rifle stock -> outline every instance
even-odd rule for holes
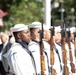
[[[54,42],[53,38],[54,34],[54,24],[52,29],[51,27],[51,32],[50,45],[50,58],[51,70],[51,75],[56,75],[56,71],[53,67],[54,63],[54,49],[53,51],[54,46]]]
[[[67,39],[63,38],[62,37],[61,43],[62,47],[61,45],[62,49],[62,56],[64,67],[63,65],[64,71],[63,70],[64,74],[64,75],[68,75],[69,71],[68,73],[67,61],[66,49],[65,44],[65,40]]]
[[[74,47],[75,59],[76,57],[76,40],[74,40]]]
[[[73,62],[72,52],[70,42],[68,39],[69,52],[70,60],[71,69],[72,73],[75,73],[75,66]]]
[[[41,66],[41,75],[45,75],[45,65],[44,60],[43,49],[43,44],[44,43],[40,42],[40,54]]]
[[[72,73],[75,73],[75,66],[73,62],[73,58],[71,45],[70,38],[71,34],[70,33],[70,28],[68,32],[67,30],[68,39],[67,39],[69,50],[70,61],[71,69]]]
[[[53,38],[51,38],[50,41],[50,58],[51,70],[51,75],[56,75],[56,71],[57,70],[53,69],[54,61],[54,57],[53,44]]]
[[[75,29],[74,36],[74,47],[75,59],[76,57],[76,31]],[[76,28],[76,27],[75,26],[75,28]]]
[[[66,51],[67,53],[66,48],[66,44],[65,31],[65,25],[63,21],[63,27],[60,28],[62,28],[61,33],[61,38],[62,36],[61,41],[62,54],[63,64],[64,64],[63,69],[64,70],[63,73],[65,75],[69,75],[67,64],[67,56]]]
[[[41,67],[41,75],[46,75],[45,72],[45,66],[44,53],[44,48],[43,50],[44,47],[43,42],[42,38],[43,40],[43,20],[42,22],[42,30],[40,30],[40,45],[39,43],[40,47],[40,55]]]
[[[75,58],[76,60],[76,25],[75,27],[74,38],[74,48]],[[75,68],[75,72],[76,74],[76,70]]]

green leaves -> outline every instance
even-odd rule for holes
[[[5,6],[4,8],[3,4],[1,4],[2,9],[8,11],[8,15],[5,17],[4,18],[4,24],[7,29],[11,28],[9,27],[15,25],[17,23],[21,23],[28,24],[34,21],[40,21],[42,17],[43,12],[42,14],[41,10],[43,6],[43,5],[42,1],[38,2],[35,1],[37,0],[14,0],[10,1],[12,0],[8,0],[6,1],[7,0],[2,0],[1,3],[3,3],[5,2]],[[6,27],[7,25],[8,27],[9,28]]]

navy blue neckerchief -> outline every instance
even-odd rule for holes
[[[39,44],[40,42],[41,41],[31,40]]]
[[[28,43],[24,41],[20,42],[17,43],[19,43],[24,47],[26,51],[31,57],[32,61],[36,74],[37,75],[37,73],[35,61],[33,56],[31,52],[28,48]]]
[[[50,44],[50,41],[45,41],[49,44]]]
[[[75,43],[71,40],[71,41],[73,44]]]
[[[57,45],[61,46],[61,42],[56,42]]]

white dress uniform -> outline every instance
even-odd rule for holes
[[[62,72],[60,66],[60,62],[57,54],[55,50],[53,48],[54,54],[54,59],[55,61],[53,67],[56,71],[56,75],[62,75]],[[48,61],[49,64],[49,67],[51,67],[51,65],[50,60],[51,62],[50,57],[50,44],[44,41],[43,40],[44,44],[44,51],[47,53],[48,57],[49,61],[48,59],[49,63]],[[47,71],[49,70],[48,68]],[[45,63],[45,65],[46,65],[46,64]],[[51,73],[50,72],[50,74],[51,74]]]
[[[40,53],[39,44],[33,41],[31,41],[28,46],[28,48],[32,53],[35,60],[37,70],[37,74],[40,74],[41,70],[40,63]]]
[[[41,70],[41,66],[40,55],[40,50],[39,43],[34,42],[36,41],[31,41],[28,46],[29,49],[32,53],[34,57],[36,65],[37,70],[37,74],[40,74]],[[46,47],[48,47],[48,44],[47,44],[48,43],[42,42],[45,43],[44,46],[44,55],[45,63],[44,61],[45,65],[45,74],[48,75],[49,75],[48,67],[49,61],[48,63],[49,55],[47,60],[47,57],[45,53],[46,51],[47,55],[50,53],[47,48],[46,49],[45,46],[46,45]]]
[[[55,45],[57,49],[59,52],[60,57],[61,61],[62,68],[64,66],[63,61],[62,57],[63,59],[62,55],[62,51],[61,46],[56,43],[55,44]],[[69,50],[67,44],[66,45],[66,49],[67,61],[67,66],[69,70],[70,73],[71,71],[70,63],[69,54]],[[57,62],[56,63],[57,65]],[[62,69],[62,71],[63,71],[63,70]]]
[[[25,48],[21,47],[23,46],[18,43],[14,43],[8,52],[5,56],[7,57],[10,67],[12,71],[15,75],[31,75],[35,74],[34,66],[33,66],[30,55],[26,52]]]
[[[66,42],[66,49],[67,53],[66,51],[67,59],[67,65],[69,69],[70,74],[71,72],[70,60],[69,51],[68,44]]]
[[[61,68],[63,66],[63,63],[62,63],[62,51],[61,51],[61,47],[55,43],[54,44],[55,45],[55,48],[54,48],[54,59],[55,59],[54,66],[53,67],[56,71],[57,72],[57,75],[62,75],[62,68]],[[59,53],[59,56],[58,56],[58,53],[56,53],[56,49],[58,50]],[[60,59],[59,59],[59,56],[60,56]],[[57,48],[55,49],[55,48]],[[61,61],[61,62],[60,62]],[[61,65],[61,66],[60,66]]]
[[[74,51],[75,49],[74,48],[74,44],[75,43],[71,42],[71,47],[72,51],[73,63],[75,66],[75,70],[76,68],[76,60]],[[76,73],[73,73],[73,75],[76,74]]]
[[[45,57],[45,61],[46,73],[47,74],[49,75],[51,71],[50,68],[51,67],[50,62],[50,47],[49,43],[48,43],[44,41],[43,40],[44,47]]]

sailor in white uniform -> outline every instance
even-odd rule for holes
[[[40,54],[40,49],[39,45],[40,39],[40,33],[39,32],[41,28],[41,23],[39,22],[33,22],[33,23],[29,25],[31,36],[32,41],[29,43],[28,47],[29,49],[32,53],[34,57],[36,64],[37,70],[37,74],[41,74],[41,67]],[[45,46],[46,44],[46,47],[49,47],[48,44],[43,41],[44,46],[43,51],[44,49],[44,55],[45,63],[44,61],[45,65],[45,74],[48,75],[49,75],[49,70],[48,65],[49,67],[48,63],[49,64],[47,57],[48,54],[47,53],[48,50],[46,50],[47,48],[45,48]],[[49,52],[48,51],[48,53],[49,53]],[[45,44],[44,44],[44,43],[45,43]]]
[[[4,55],[7,57],[10,67],[12,71],[15,75],[36,75],[35,66],[34,67],[35,63],[34,65],[33,60],[31,56],[30,51],[29,51],[27,46],[30,41],[30,36],[28,30],[28,26],[23,24],[16,24],[13,28],[12,26],[12,30],[16,41],[12,46],[8,52],[8,53]]]
[[[56,26],[58,27],[55,27],[55,44],[54,42],[56,53],[57,51],[57,56],[59,60],[60,65],[60,69],[59,71],[57,67],[56,66],[56,71],[57,69],[59,73],[60,70],[60,73],[64,73],[63,72],[63,65],[64,67],[63,60],[62,52],[61,43],[61,30],[60,26]],[[65,45],[66,49],[66,53],[67,57],[66,56],[67,60],[67,66],[69,70],[69,75],[71,74],[71,70],[69,58],[69,51],[68,46],[65,42],[66,46]],[[56,59],[56,58],[55,57],[55,59]],[[57,63],[56,64],[57,66]],[[61,74],[61,75],[62,75],[63,74]]]
[[[74,50],[75,52],[74,43],[74,37],[75,27],[71,27],[70,29],[71,37],[71,47],[72,51],[73,63],[75,67],[75,71],[76,69],[76,59],[75,54]],[[72,74],[76,74],[76,70],[75,73]]]

